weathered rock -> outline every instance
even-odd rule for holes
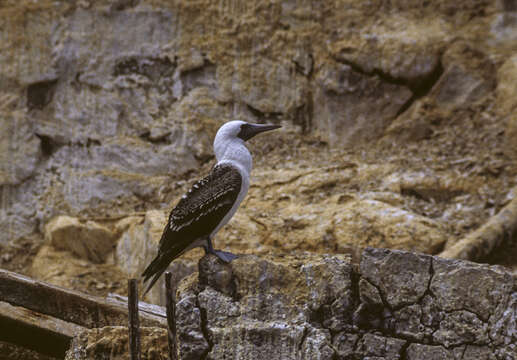
[[[442,346],[433,346],[414,343],[408,346],[407,351],[407,360],[421,360],[425,359],[436,360],[445,360],[453,358],[451,353],[446,349]]]
[[[105,262],[115,247],[115,234],[107,228],[100,225],[92,221],[88,221],[83,224],[76,218],[65,216],[59,216],[47,224],[45,230],[45,237],[48,243],[57,249],[70,251],[75,255],[81,258],[90,260],[97,263]]]
[[[366,333],[359,341],[356,351],[363,354],[363,356],[372,357],[376,359],[392,359],[396,360],[401,358],[401,351],[406,342],[404,340]]]
[[[475,48],[475,45],[463,42],[456,42],[449,47],[442,57],[442,61],[444,69],[438,81],[434,86],[429,96],[435,100],[443,110],[453,110],[463,107],[467,107],[479,101],[495,89],[496,82],[495,73],[495,64],[490,60],[488,55]]]
[[[348,201],[342,208],[341,213],[334,215],[335,233],[337,243],[342,246],[349,244],[363,247],[370,246],[392,248],[400,248],[417,251],[434,252],[444,244],[446,237],[443,228],[439,223],[397,207],[391,206],[383,202],[374,200]],[[421,239],[414,243],[414,238]]]
[[[496,93],[500,104],[499,111],[500,115],[506,118],[506,122],[507,122],[505,134],[507,145],[506,152],[514,158],[517,158],[517,152],[515,144],[517,144],[517,117],[515,109],[517,109],[517,101],[514,95],[517,90],[517,56],[514,56],[507,59],[503,65],[499,68],[497,76],[498,83]]]
[[[128,327],[108,326],[107,327],[91,329],[77,335],[73,340],[69,350],[66,355],[65,359],[69,360],[106,359],[112,360],[125,359],[129,359],[129,350]],[[162,359],[168,359],[168,342],[167,329],[159,328],[140,327],[140,333],[141,353],[142,359],[153,359],[157,360]]]
[[[396,84],[382,81],[378,76],[368,76],[355,71],[350,66],[343,64],[324,64],[316,76],[317,86],[314,101],[314,111],[327,120],[316,123],[316,127],[329,139],[331,144],[335,146],[351,146],[378,138],[384,131],[403,106],[412,97],[412,92],[406,87]]]
[[[201,260],[199,280],[192,276],[182,282],[179,292],[177,316],[180,320],[179,334],[182,357],[191,359],[206,355],[210,359],[236,358],[259,359],[266,357],[273,359],[341,359],[360,358],[383,359],[443,359],[478,358],[485,359],[504,358],[511,359],[517,357],[517,350],[513,344],[517,314],[514,301],[517,297],[511,276],[496,267],[442,259],[408,252],[377,249],[366,249],[363,254],[360,269],[354,269],[346,257],[317,255],[270,257],[242,256],[230,264],[224,264],[211,254]],[[483,280],[491,288],[496,288],[501,297],[498,304],[490,303],[493,294],[489,292],[466,292],[459,289],[455,297],[438,297],[434,292],[440,282],[445,287],[451,286],[448,278],[442,276],[445,266],[454,281],[468,287],[473,283],[471,275],[482,268],[490,277]],[[357,323],[351,314],[363,307],[372,309],[373,304],[377,309]],[[472,302],[486,306],[484,317],[479,317],[468,308]],[[464,308],[453,310],[460,297]],[[230,291],[229,284],[234,284],[235,292]]]
[[[328,330],[318,330],[307,322],[321,312],[322,316],[318,321],[325,323],[338,322],[344,315],[345,309],[350,309],[352,296],[351,267],[346,257],[308,256],[309,261],[304,264],[303,257],[291,257],[268,259],[260,259],[254,256],[241,256],[229,265],[221,265],[216,257],[208,256],[203,259],[199,270],[208,272],[199,276],[204,282],[204,291],[195,283],[189,283],[186,289],[181,287],[177,312],[179,318],[188,320],[184,330],[179,328],[179,338],[187,339],[194,334],[206,334],[211,345],[207,350],[209,359],[217,359],[227,356],[241,358],[254,358],[259,359],[267,355],[275,359],[310,359],[314,358],[331,359],[334,355],[335,351],[331,345],[332,340]],[[227,275],[230,266],[235,289],[235,294],[224,294],[214,289],[221,288],[220,278],[227,279],[226,275],[213,276],[217,270]],[[182,348],[182,356],[192,358],[206,347],[190,347],[187,342]],[[183,305],[196,303],[193,297],[199,299],[195,309],[203,316],[193,319],[194,309]]]
[[[19,112],[7,113],[2,107],[0,98],[0,117],[4,118],[0,125],[0,186],[5,185],[14,185],[19,184],[29,177],[33,175],[42,156],[41,141],[38,137],[34,135],[31,122],[23,117]]]
[[[431,277],[431,257],[427,256],[372,248],[364,251],[362,255],[361,264],[361,273],[370,283],[378,288],[382,296],[391,308],[398,308],[416,303],[423,297],[428,288]]]
[[[441,259],[433,260],[432,268],[434,273],[429,284],[429,289],[434,295],[439,306],[444,310],[452,312],[461,310],[470,312],[476,317],[486,322],[501,303],[507,303],[510,295],[513,284],[511,275],[501,268],[495,267],[487,267],[482,265],[471,263],[461,263],[449,262]]]
[[[116,292],[127,295],[127,275],[116,266],[110,263],[106,264],[93,263],[87,260],[78,258],[67,251],[56,250],[53,246],[47,245],[43,245],[34,257],[27,273],[32,277],[64,288],[78,290],[99,296],[105,296],[110,293]]]
[[[118,216],[142,210],[161,208],[186,190],[176,180],[190,180],[205,174],[213,157],[211,146],[217,126],[230,119],[283,121],[284,129],[253,148],[257,160],[268,155],[255,169],[280,178],[279,169],[306,181],[298,192],[281,185],[273,197],[254,187],[236,226],[247,231],[221,234],[226,246],[242,250],[258,247],[263,254],[279,247],[288,251],[297,248],[319,252],[348,251],[355,243],[347,230],[335,232],[342,222],[335,215],[349,198],[381,200],[394,207],[424,216],[415,221],[437,230],[411,241],[409,234],[382,233],[389,241],[383,242],[370,231],[374,246],[396,247],[434,253],[443,238],[452,238],[480,224],[465,221],[471,205],[455,210],[457,202],[447,198],[447,210],[429,200],[434,211],[418,211],[407,205],[408,194],[394,194],[375,187],[387,172],[366,177],[344,168],[350,156],[332,157],[323,143],[349,147],[363,165],[363,153],[379,150],[376,140],[390,131],[389,143],[405,152],[406,159],[415,166],[428,158],[435,164],[462,155],[465,145],[447,146],[447,140],[422,145],[418,155],[406,145],[413,140],[437,139],[455,123],[475,124],[465,132],[472,145],[469,156],[488,146],[483,135],[499,133],[505,120],[509,124],[506,133],[495,136],[508,138],[506,153],[513,152],[511,111],[503,104],[514,101],[511,89],[515,31],[515,9],[506,2],[437,1],[432,4],[393,2],[386,3],[314,2],[208,2],[122,1],[55,3],[45,0],[36,3],[8,1],[0,9],[0,27],[5,30],[0,58],[0,116],[3,120],[0,141],[0,183],[2,187],[1,242],[44,231],[43,226],[59,213],[74,216]],[[406,171],[406,162],[389,161],[391,152],[380,151],[373,164],[364,164],[364,168],[393,166]],[[442,234],[440,212],[455,212],[457,222],[466,222]],[[496,145],[489,152],[499,160],[495,171],[506,175],[506,161]],[[470,217],[484,220],[486,213],[498,208],[497,199],[485,208],[484,197],[475,204],[485,212]],[[472,167],[445,166],[470,178]],[[343,205],[331,214],[324,209],[333,200]],[[476,125],[493,122],[493,129],[479,131]],[[493,186],[487,178],[498,198],[507,186]],[[323,159],[340,169],[317,167]],[[305,176],[308,165],[318,176]],[[283,243],[290,231],[294,240]],[[498,89],[493,96],[496,73]]]
[[[403,22],[395,17],[390,17],[387,22],[368,24],[368,28],[362,30],[368,32],[368,37],[362,36],[353,30],[340,29],[340,37],[339,41],[332,42],[329,46],[334,57],[341,61],[352,64],[363,72],[370,74],[379,73],[384,75],[386,81],[403,82],[417,88],[434,76],[433,74],[440,65],[440,51],[448,40],[449,24],[431,19],[420,24],[408,18]]]

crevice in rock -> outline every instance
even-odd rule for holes
[[[27,106],[29,110],[38,109],[42,109],[51,102],[54,94],[56,85],[58,80],[54,78],[54,80],[43,81],[32,84],[28,86],[27,91]]]
[[[114,2],[111,7],[110,9],[113,11],[121,11],[133,8],[137,6],[139,2],[139,0],[119,0],[115,2]]]
[[[144,76],[155,82],[167,77],[172,77],[175,69],[175,64],[167,57],[142,57],[133,56],[119,59],[114,66],[112,76],[119,76],[137,74]]]
[[[201,324],[200,325],[203,336],[207,342],[208,344],[208,349],[200,356],[200,360],[202,360],[206,359],[207,355],[212,351],[214,345],[209,334],[208,327],[208,323],[206,309],[202,308],[200,305],[198,296],[196,293],[196,306],[200,311]]]
[[[433,298],[435,298],[434,294],[431,290],[431,284],[435,273],[434,270],[433,263],[433,259],[430,255],[429,260],[430,258],[429,271],[429,278],[426,289],[422,295],[416,302],[415,304],[422,305],[422,303],[424,299],[427,295]],[[411,305],[413,304],[408,304]],[[401,309],[396,309],[399,310]]]
[[[50,137],[46,135],[37,134],[35,134],[40,140],[41,151],[44,158],[48,158],[52,156],[62,145],[63,144],[60,144]]]
[[[464,359],[464,357],[467,347],[467,345],[465,345],[463,349],[463,350],[460,360],[463,359]]]
[[[308,68],[305,67],[305,66],[295,59],[292,60],[293,63],[295,67],[295,71],[305,77],[310,78],[312,77],[314,66],[314,59],[313,55],[309,52],[308,56],[310,60]]]
[[[259,119],[272,120],[278,121],[282,118],[284,114],[280,112],[264,112],[256,108],[249,104],[246,104],[247,109],[256,117]]]
[[[364,70],[360,65],[345,59],[335,59],[340,63],[350,66],[353,71],[366,76],[377,76],[384,82],[400,86],[404,86],[411,90],[412,96],[400,107],[395,116],[395,118],[403,113],[417,100],[427,95],[431,90],[433,86],[437,83],[444,71],[441,59],[441,57],[431,72],[427,75],[412,80],[394,77],[387,73],[379,69],[374,69],[369,72]]]
[[[408,341],[406,341],[406,343],[400,348],[399,357],[400,355],[400,360],[406,360],[407,358],[407,348],[412,344]]]
[[[301,353],[303,345],[308,335],[309,331],[306,325],[304,328],[304,329],[300,342],[298,345],[298,349]]]
[[[216,79],[217,75],[217,68],[215,64],[208,60],[209,59],[204,58],[202,64],[193,68],[187,69],[180,71],[180,79],[182,87],[181,93],[183,97],[187,96],[190,92],[196,88],[203,87],[213,89],[217,88],[217,83]]]
[[[440,58],[436,65],[431,73],[427,76],[416,80],[412,82],[407,82],[407,85],[413,94],[401,107],[396,114],[395,118],[403,113],[417,100],[427,95],[431,91],[432,87],[436,84],[443,73],[444,69]]]
[[[161,145],[169,145],[170,143],[168,136],[172,133],[170,131],[165,133],[158,137],[151,137],[151,132],[149,131],[145,131],[145,132],[139,135],[139,138],[144,141],[152,144]]]
[[[298,107],[294,110],[293,119],[293,123],[301,127],[302,134],[307,134],[312,128],[313,118],[314,114],[313,105],[313,98],[311,93],[307,94],[305,103]]]
[[[101,144],[100,140],[97,139],[87,138],[86,143],[86,147],[89,147],[87,148],[94,146],[100,146]]]

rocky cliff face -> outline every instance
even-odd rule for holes
[[[4,248],[0,265],[61,285],[103,294],[112,291],[124,292],[125,278],[139,275],[154,253],[168,210],[189,186],[213,165],[211,142],[218,126],[231,118],[282,123],[283,130],[249,143],[255,159],[251,190],[232,222],[221,231],[215,246],[238,253],[281,254],[308,251],[315,253],[359,254],[364,246],[405,249],[434,254],[476,228],[514,198],[516,149],[517,8],[512,1],[351,1],[140,1],[6,1],[0,3],[0,192],[0,243]],[[179,278],[194,271],[201,253],[193,251],[172,266]],[[486,261],[515,267],[515,258],[506,243],[499,255]],[[159,284],[147,300],[164,303]],[[17,259],[37,251],[37,255],[20,265]]]
[[[496,176],[506,190],[507,155],[512,155],[515,147],[515,60],[517,24],[515,6],[506,1],[424,2],[377,2],[358,4],[352,1],[318,2],[267,1],[175,2],[121,0],[96,2],[4,1],[0,6],[2,37],[0,97],[1,136],[0,184],[2,191],[1,242],[43,232],[45,224],[58,213],[90,217],[129,215],[144,208],[165,207],[185,189],[184,179],[201,175],[212,158],[211,142],[217,126],[230,119],[282,121],[287,128],[283,135],[274,135],[271,145],[255,145],[255,154],[272,156],[257,167],[277,182],[302,177],[306,174],[303,158],[328,159],[336,168],[321,167],[313,162],[310,169],[335,179],[309,190],[325,196],[330,184],[342,183],[357,173],[338,170],[351,159],[330,159],[326,149],[314,145],[320,140],[336,149],[368,146],[367,151],[375,165],[383,166],[395,150],[375,145],[380,137],[404,151],[414,165],[426,159],[442,163],[438,168],[426,170],[424,176],[458,176],[468,183],[473,175]],[[446,193],[437,197],[470,194],[463,186],[436,184],[416,194],[428,200],[445,187]],[[356,168],[367,178],[400,174],[400,163],[389,169]],[[485,196],[497,208],[505,195],[503,191]],[[260,197],[270,205],[279,198],[267,199],[252,189],[253,198]],[[419,152],[409,145],[416,139],[422,141]],[[398,206],[399,199],[385,199],[391,205]],[[284,222],[300,222],[283,214]],[[464,199],[461,204],[473,208],[477,206]],[[465,187],[477,187],[475,179]],[[320,216],[317,205],[311,215]],[[280,151],[279,142],[287,142]]]
[[[353,266],[349,257],[337,255],[273,256],[264,257],[244,256],[229,265],[224,265],[215,256],[206,256],[199,262],[199,272],[184,281],[180,287],[177,302],[178,341],[182,360],[221,359],[394,359],[417,360],[440,359],[517,359],[517,289],[515,279],[501,268],[398,251],[368,249],[363,252],[360,266]],[[127,349],[127,333],[122,329],[91,330],[76,339],[67,359],[105,358],[103,354],[111,354],[109,359],[120,359]],[[144,330],[144,354],[150,359],[166,359],[167,351],[162,345],[167,342],[165,330],[161,332]]]

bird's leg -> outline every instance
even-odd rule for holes
[[[229,252],[224,251],[220,250],[214,250],[210,237],[207,237],[207,243],[205,247],[204,247],[206,255],[207,254],[213,254],[217,256],[218,258],[227,263],[229,263],[238,257],[238,256]]]

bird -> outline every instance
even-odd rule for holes
[[[217,162],[208,175],[194,183],[188,192],[183,195],[177,204],[171,211],[159,243],[157,255],[146,268],[143,273],[144,283],[150,280],[143,296],[150,290],[172,261],[187,251],[197,247],[203,247],[206,254],[214,254],[227,264],[238,257],[231,253],[214,249],[212,241],[217,232],[230,220],[237,210],[248,191],[250,183],[250,174],[252,167],[252,156],[244,143],[260,133],[280,128],[278,124],[260,124],[250,123],[240,120],[234,120],[225,123],[218,130],[214,140],[213,147]]]

